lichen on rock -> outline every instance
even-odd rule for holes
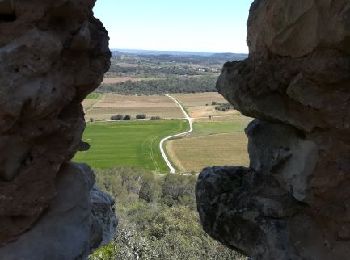
[[[217,84],[218,91],[232,104],[245,115],[256,118],[246,129],[249,141],[248,150],[250,157],[250,168],[230,167],[205,169],[199,177],[197,188],[197,204],[203,226],[210,235],[228,246],[239,250],[256,259],[347,259],[350,254],[350,209],[348,201],[350,196],[350,116],[350,37],[350,3],[346,0],[329,1],[317,0],[304,1],[266,0],[256,0],[252,5],[248,22],[248,42],[250,53],[247,60],[240,62],[228,62],[223,68]]]

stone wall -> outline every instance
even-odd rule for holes
[[[248,43],[250,51],[249,58],[242,62],[229,62],[225,64],[217,84],[218,91],[242,113],[255,119],[246,130],[249,140],[248,150],[250,157],[250,167],[216,167],[203,170],[197,184],[197,204],[204,229],[213,237],[231,248],[236,249],[256,259],[348,259],[350,254],[350,68],[350,4],[348,0],[256,0],[252,5],[248,22]]]
[[[87,166],[69,163],[72,158],[81,145],[81,139],[85,124],[81,101],[99,85],[110,64],[110,53],[108,47],[108,35],[101,22],[94,18],[92,11],[95,0],[58,0],[54,1],[34,0],[0,0],[0,173],[0,259],[69,259],[84,258],[92,248],[108,237],[112,228],[100,226],[107,221],[96,220],[95,216],[101,214],[100,210],[94,210],[93,206],[105,210],[105,216],[111,216],[113,200],[101,194],[97,196],[94,188],[92,204],[90,192],[93,187],[94,179],[93,174]],[[111,219],[110,227],[117,225],[115,220]]]

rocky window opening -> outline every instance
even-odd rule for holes
[[[113,48],[114,33],[106,17],[97,18],[97,4],[93,1],[67,0],[48,1],[0,0],[0,259],[12,260],[23,259],[235,259],[319,259],[324,260],[347,259],[350,254],[349,172],[350,164],[350,26],[350,4],[348,0],[252,0],[247,25],[249,54],[222,52],[202,53],[195,52],[126,50]],[[220,31],[222,26],[205,26],[196,15],[205,13],[198,4],[192,14],[197,26],[192,34],[216,28],[218,36],[232,34],[234,27]],[[184,21],[191,6],[177,9],[176,5],[161,2],[152,9],[169,17],[179,13]],[[134,17],[148,12],[141,2],[132,10],[120,9],[114,16]],[[235,9],[221,4],[220,18],[230,17]],[[158,39],[150,34],[138,41],[144,43],[150,38],[156,43]],[[154,27],[146,26],[149,16],[141,25],[149,34]],[[213,6],[205,19],[213,18],[217,6]],[[168,30],[163,30],[162,37],[169,36]],[[118,41],[123,40],[121,27]],[[250,3],[246,7],[247,15]]]
[[[113,36],[118,31],[126,31],[127,24],[133,24],[139,14],[137,10],[128,18],[118,19],[114,16],[108,19],[108,12],[101,14],[95,5],[95,14],[105,25],[110,34],[111,65],[100,86],[83,101],[83,107],[87,124],[81,147],[82,152],[76,154],[74,161],[87,163],[95,170],[97,186],[112,195],[117,202],[115,206],[119,219],[117,231],[114,241],[95,251],[91,258],[107,258],[111,255],[117,259],[153,258],[164,259],[176,259],[180,257],[186,259],[245,259],[241,254],[222,245],[205,233],[201,225],[196,208],[195,195],[196,180],[200,171],[207,166],[235,163],[248,166],[247,141],[244,129],[252,119],[242,115],[217,92],[216,82],[224,63],[228,60],[244,60],[248,54],[234,53],[206,53],[171,50],[171,45],[165,45],[170,51],[159,51],[135,50],[115,48]],[[169,3],[162,3],[157,8],[157,12],[151,11],[145,16],[156,16],[158,20],[167,23],[178,23],[174,15],[167,20],[158,13],[167,12]],[[108,6],[110,10],[118,10],[122,14],[129,10],[122,3]],[[146,44],[141,31],[134,31],[133,35],[139,35],[140,42]],[[195,23],[190,19],[182,30],[193,27]],[[120,33],[117,38],[117,42],[131,36]],[[148,37],[157,42],[155,33],[150,32]],[[142,30],[148,30],[147,20],[143,22]],[[174,8],[182,7],[184,3],[175,3]],[[181,34],[176,27],[173,34]],[[248,15],[249,3],[245,8]],[[171,37],[163,34],[162,38]],[[87,142],[90,149],[85,149]]]

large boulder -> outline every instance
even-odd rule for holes
[[[72,163],[63,165],[56,180],[56,185],[57,194],[50,204],[48,208],[35,225],[27,232],[14,242],[8,244],[0,249],[0,253],[1,259],[12,260],[24,259],[29,260],[43,260],[50,259],[54,260],[69,259],[86,259],[92,248],[112,239],[116,229],[116,219],[114,211],[112,209],[112,202],[109,196],[94,188],[94,175],[90,168],[85,165],[73,164]],[[93,238],[94,242],[89,240]]]
[[[256,0],[252,5],[248,22],[248,43],[250,51],[248,59],[241,62],[229,62],[225,64],[217,84],[218,91],[232,104],[245,115],[256,118],[246,130],[249,139],[248,150],[250,157],[250,167],[246,169],[234,167],[205,169],[199,177],[197,188],[197,203],[202,223],[208,233],[225,244],[257,259],[347,259],[350,253],[350,206],[348,202],[350,195],[350,82],[350,2],[346,0],[329,1],[325,0]]]
[[[85,256],[91,237],[87,227],[92,224],[90,194],[93,182],[91,177],[85,177],[87,171],[75,166],[67,166],[81,145],[81,139],[85,124],[81,101],[99,85],[110,64],[110,52],[108,48],[108,35],[101,22],[94,18],[92,10],[95,1],[65,0],[50,1],[38,0],[29,1],[19,0],[0,0],[0,151],[0,259],[26,255],[26,259],[43,259],[47,251],[52,255],[64,255],[63,259],[72,259],[79,251]],[[60,183],[70,177],[72,190],[63,189]],[[72,212],[60,208],[61,203],[71,204]],[[62,252],[68,241],[76,248]],[[30,248],[22,244],[29,241],[33,248],[32,255],[28,254]],[[78,191],[73,189],[80,189],[82,196],[73,195]],[[59,224],[60,231],[50,226]],[[73,210],[81,204],[85,209]],[[41,241],[46,248],[40,248]],[[112,209],[112,200],[108,208]],[[81,223],[75,227],[80,218]],[[63,213],[61,219],[58,213]],[[68,214],[73,214],[71,220]]]

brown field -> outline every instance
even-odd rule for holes
[[[238,111],[232,110],[224,112],[215,110],[215,106],[212,106],[212,102],[223,103],[228,103],[219,93],[213,92],[206,92],[208,93],[185,94],[174,94],[173,96],[178,99],[187,110],[192,118],[196,121],[208,121],[210,116],[212,116],[212,120],[215,121],[231,120],[234,115],[239,115],[240,113]]]
[[[205,106],[206,104],[210,104],[210,106],[212,102],[227,103],[227,102],[219,93],[215,92],[208,92],[204,93],[186,94],[174,94],[173,96],[179,100],[185,107],[201,106]]]
[[[241,114],[237,111],[236,110],[224,111],[226,112],[221,111],[217,111],[214,106],[197,106],[195,107],[191,107],[187,108],[188,111],[191,117],[196,121],[209,121],[209,117],[211,116],[211,120],[214,121],[221,121],[232,120],[233,116]]]
[[[93,106],[99,101],[96,99],[85,99],[82,104],[84,109],[84,111],[85,113],[91,109],[93,108]]]
[[[217,165],[221,166],[230,165],[236,165],[247,166],[249,162],[247,151],[247,138],[244,132],[236,132],[232,133],[227,133],[196,137],[187,137],[182,139],[172,140],[168,141],[166,145],[167,151],[173,162],[180,172],[199,172],[205,167]]]
[[[95,120],[109,120],[112,115],[122,114],[123,115],[130,115],[134,117],[139,114],[145,114],[150,117],[151,116],[159,116],[164,119],[172,119],[183,118],[183,114],[177,105],[171,100],[165,96],[131,96],[112,94],[106,94],[95,104],[94,104],[92,109],[88,110],[85,117],[88,121],[91,117]]]

